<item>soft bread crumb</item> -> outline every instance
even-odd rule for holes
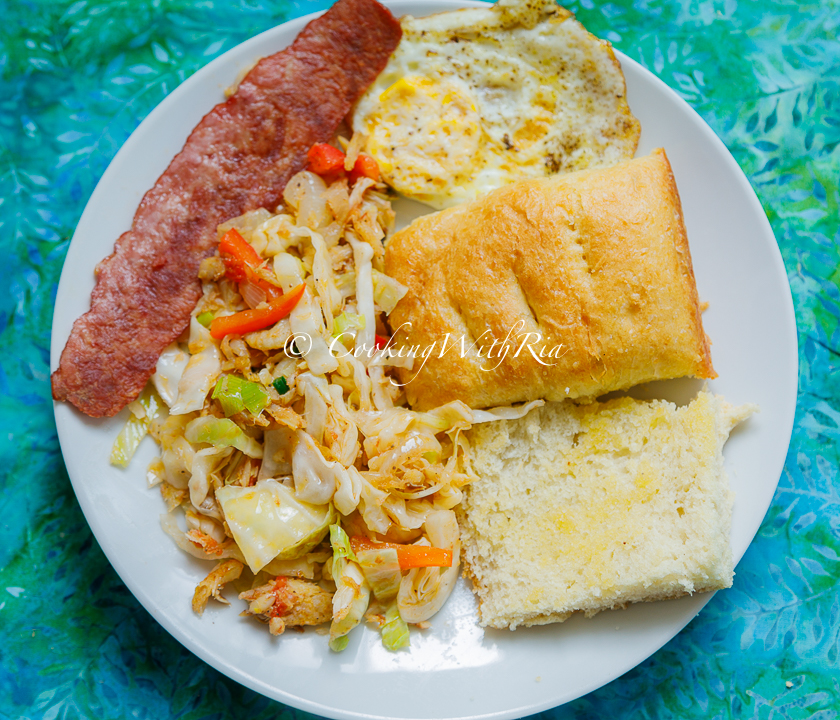
[[[496,628],[526,626],[562,621],[578,610],[589,616],[633,602],[657,600],[728,587],[732,585],[733,561],[729,540],[733,497],[723,467],[722,449],[733,427],[757,409],[752,405],[736,407],[704,390],[688,406],[680,407],[665,401],[642,401],[626,398],[578,406],[569,400],[535,409],[521,419],[478,425],[469,432],[478,480],[467,488],[460,515],[465,572],[472,580],[479,603],[480,624]]]

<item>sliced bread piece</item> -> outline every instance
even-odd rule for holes
[[[474,467],[480,479],[467,487],[460,514],[465,574],[472,579],[482,625],[503,629],[562,621],[578,610],[590,615],[633,602],[657,600],[732,586],[733,562],[729,539],[733,498],[723,467],[722,449],[733,427],[756,410],[754,405],[736,407],[704,390],[689,404],[680,408],[666,401],[642,401],[626,398],[578,406],[569,400],[537,408],[521,419],[481,424],[470,430]]]

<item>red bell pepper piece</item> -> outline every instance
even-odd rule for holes
[[[306,287],[303,282],[287,293],[268,302],[266,306],[239,312],[233,315],[215,317],[210,326],[210,335],[216,339],[221,339],[230,334],[242,335],[269,327],[290,314],[297,304],[302,296]]]
[[[346,156],[342,151],[326,143],[320,143],[312,146],[308,152],[309,169],[319,175],[333,179],[345,175],[345,164]],[[351,185],[362,177],[368,177],[378,182],[380,178],[380,170],[374,158],[365,154],[359,154],[349,175],[349,180]]]
[[[278,288],[260,277],[256,270],[263,264],[263,259],[235,228],[231,228],[221,239],[219,243],[219,253],[225,263],[226,275],[232,280],[239,283],[248,282],[258,287],[265,293],[267,300],[271,300],[280,296],[281,292]]]
[[[350,174],[350,185],[354,183],[361,177],[367,177],[378,182],[380,177],[380,170],[376,161],[372,156],[364,154],[359,154],[354,165],[353,169]]]
[[[312,146],[308,152],[307,157],[312,171],[319,175],[333,175],[342,172],[344,168],[345,154],[340,150],[326,143],[319,143]]]

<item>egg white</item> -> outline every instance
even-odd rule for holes
[[[357,105],[353,117],[353,129],[367,136],[366,149],[379,163],[385,180],[400,193],[438,208],[449,207],[516,180],[617,162],[634,156],[640,127],[628,108],[623,74],[609,44],[590,35],[570,13],[549,0],[502,0],[492,7],[461,10],[418,19],[402,18],[403,38],[387,66]]]

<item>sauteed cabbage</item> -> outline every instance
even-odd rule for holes
[[[125,465],[146,430],[157,440],[161,452],[148,469],[149,484],[159,486],[169,511],[161,525],[184,551],[216,564],[196,588],[192,607],[201,614],[210,598],[223,602],[224,584],[233,582],[250,615],[266,622],[274,635],[290,627],[330,623],[329,644],[334,651],[345,648],[350,631],[366,619],[380,627],[384,644],[393,651],[409,644],[408,624],[425,623],[443,606],[457,579],[460,547],[458,526],[453,509],[461,500],[461,488],[474,479],[465,432],[472,423],[524,415],[532,406],[476,412],[457,401],[422,414],[406,408],[402,391],[391,375],[394,366],[411,366],[412,356],[391,346],[386,319],[407,289],[383,273],[384,239],[394,226],[394,214],[374,164],[362,162],[364,173],[356,173],[358,142],[352,142],[341,166],[319,175],[306,169],[292,178],[275,213],[260,209],[219,226],[220,252],[202,263],[203,296],[194,309],[188,332],[162,354],[150,385],[131,407],[132,417],[115,444],[113,461]],[[309,155],[318,161],[319,145]]]

